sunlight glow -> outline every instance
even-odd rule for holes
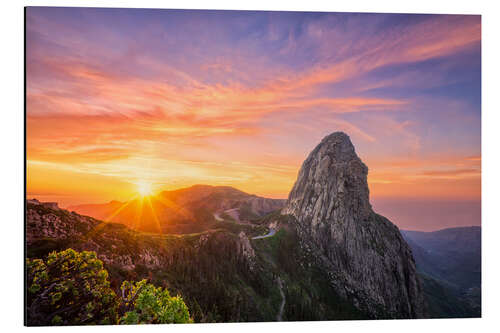
[[[141,182],[137,183],[137,190],[139,194],[143,197],[148,196],[152,194],[152,184],[144,181],[139,181]]]

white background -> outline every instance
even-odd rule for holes
[[[500,15],[498,1],[474,0],[463,1],[455,0],[419,0],[408,2],[399,0],[354,0],[342,1],[292,0],[272,1],[268,0],[236,1],[209,0],[203,1],[178,0],[172,1],[45,1],[4,1],[1,6],[0,73],[1,91],[0,116],[1,152],[0,157],[1,174],[0,193],[0,242],[2,246],[0,268],[1,283],[0,288],[0,326],[4,332],[22,330],[39,331],[57,330],[61,332],[69,328],[23,328],[23,218],[24,104],[24,38],[24,6],[79,6],[112,7],[175,8],[278,10],[423,13],[482,14],[482,182],[482,223],[483,319],[364,321],[330,322],[219,324],[183,325],[136,327],[72,327],[71,330],[81,331],[85,330],[127,332],[141,330],[153,331],[198,332],[245,332],[276,331],[299,332],[305,331],[380,332],[447,332],[479,332],[500,331],[499,244],[499,182],[500,161],[498,144],[500,140],[499,103],[500,90],[497,81],[500,75],[498,63],[500,59]]]

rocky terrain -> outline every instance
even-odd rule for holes
[[[125,279],[137,280],[144,278],[183,296],[196,322],[365,319],[386,318],[414,318],[460,316],[478,316],[470,307],[457,299],[441,281],[417,271],[413,253],[420,259],[420,248],[415,245],[412,250],[395,225],[371,209],[367,180],[368,169],[358,157],[348,136],[342,133],[333,133],[322,140],[305,161],[287,201],[260,198],[230,187],[194,186],[190,188],[163,192],[151,199],[151,210],[156,212],[155,218],[163,222],[161,229],[149,229],[147,206],[112,202],[108,204],[72,208],[84,213],[86,209],[94,214],[114,214],[120,218],[106,221],[61,209],[54,203],[42,203],[32,199],[27,201],[27,257],[42,258],[51,252],[69,248],[95,251],[107,269],[114,289]],[[411,244],[435,244],[423,242],[425,235],[407,233],[406,237]],[[145,219],[139,220],[134,218],[139,207]]]
[[[373,212],[369,200],[369,191],[367,181],[368,168],[358,157],[348,136],[344,133],[336,132],[324,138],[321,142],[310,154],[301,167],[298,178],[290,194],[287,204],[282,213],[294,217],[301,243],[312,251],[323,265],[329,269],[332,283],[341,295],[353,301],[356,307],[377,317],[389,316],[408,318],[422,318],[425,314],[424,299],[411,250],[395,225],[385,218]]]
[[[27,239],[28,254],[35,253],[39,250],[39,243],[50,247],[47,241],[51,241],[54,249],[71,245],[75,250],[89,250],[96,251],[103,262],[110,265],[116,265],[126,270],[134,270],[139,264],[149,268],[168,267],[173,259],[177,246],[187,240],[191,240],[193,249],[199,250],[211,240],[220,240],[233,246],[236,254],[241,255],[247,259],[251,259],[254,254],[244,230],[239,231],[236,236],[224,239],[224,233],[221,229],[209,231],[203,234],[196,234],[189,237],[178,237],[174,235],[159,235],[137,232],[117,223],[107,223],[85,216],[59,208],[51,203],[44,203],[34,200],[30,200],[27,205]]]
[[[197,322],[248,320],[273,320],[272,307],[267,298],[273,295],[273,279],[256,260],[256,255],[247,234],[256,235],[265,231],[260,227],[242,226],[221,222],[218,227],[200,234],[193,234],[182,236],[137,232],[119,223],[107,223],[34,200],[28,200],[27,205],[27,258],[45,258],[51,251],[59,251],[70,248],[80,251],[95,251],[109,273],[113,288],[117,289],[123,280],[145,278],[160,286],[166,287],[174,294],[182,294]],[[258,287],[252,288],[252,284],[258,283]],[[238,306],[233,302],[239,302]]]
[[[30,200],[27,204],[27,258],[44,258],[51,252],[70,248],[80,251],[95,251],[109,273],[113,289],[117,289],[123,280],[136,280],[145,278],[157,285],[167,288],[174,294],[181,294],[196,322],[266,321],[283,320],[358,319],[369,318],[368,314],[363,314],[336,293],[326,280],[326,271],[313,263],[311,258],[300,247],[294,230],[279,213],[269,214],[255,224],[239,224],[228,220],[219,221],[214,228],[201,233],[181,235],[167,235],[139,232],[117,223],[108,223],[59,208],[52,205]],[[258,238],[257,236],[267,234],[269,225],[279,230],[270,237]]]

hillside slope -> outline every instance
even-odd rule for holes
[[[30,201],[27,206],[27,258],[45,258],[50,252],[71,248],[79,251],[88,250],[95,251],[109,272],[112,286],[116,291],[123,280],[146,278],[156,285],[168,288],[172,294],[181,294],[196,322],[268,321],[283,320],[325,320],[370,318],[337,294],[327,281],[327,272],[321,267],[310,263],[314,261],[301,250],[294,230],[283,217],[275,213],[267,216],[255,225],[221,221],[216,223],[216,228],[201,233],[181,235],[164,235],[134,231],[122,224],[104,222],[59,208],[53,205]],[[267,224],[280,230],[272,237],[257,239],[252,238],[267,233]]]
[[[68,207],[69,210],[98,219],[110,222],[122,223],[135,230],[167,234],[182,234],[205,231],[211,229],[216,221],[213,214],[220,214],[227,210],[232,209],[238,210],[241,218],[247,221],[258,218],[270,212],[283,207],[285,200],[264,198],[249,194],[228,186],[195,185],[191,187],[170,191],[164,191],[156,195],[142,198],[138,198],[125,202],[112,201],[104,204],[87,204]]]
[[[461,227],[459,228],[450,228],[432,232],[407,231],[403,229],[402,234],[412,249],[418,271],[422,275],[424,283],[424,289],[430,306],[431,314],[436,317],[477,317],[481,315],[481,227]]]

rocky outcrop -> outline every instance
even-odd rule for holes
[[[34,205],[42,205],[42,206],[56,210],[60,210],[60,209],[57,202],[40,202],[39,200],[35,199],[27,199],[27,204]]]
[[[245,232],[241,231],[238,235],[238,243],[237,241],[239,251],[241,255],[245,258],[248,263],[250,268],[253,269],[255,265],[255,257],[256,255],[254,250],[247,235],[246,236]]]
[[[27,201],[26,222],[26,241],[29,247],[35,240],[46,238],[61,239],[80,237],[98,225],[98,221],[89,217],[83,216],[60,209],[57,204],[51,203],[42,203],[35,199]]]
[[[287,204],[281,213],[290,215],[296,226],[301,244],[317,258],[328,271],[331,283],[341,296],[351,301],[356,307],[374,318],[418,318],[424,316],[424,300],[411,251],[396,226],[387,219],[375,213],[369,202],[369,191],[367,181],[368,169],[356,154],[354,147],[346,133],[336,132],[324,138],[303,163],[296,182],[289,196]]]

